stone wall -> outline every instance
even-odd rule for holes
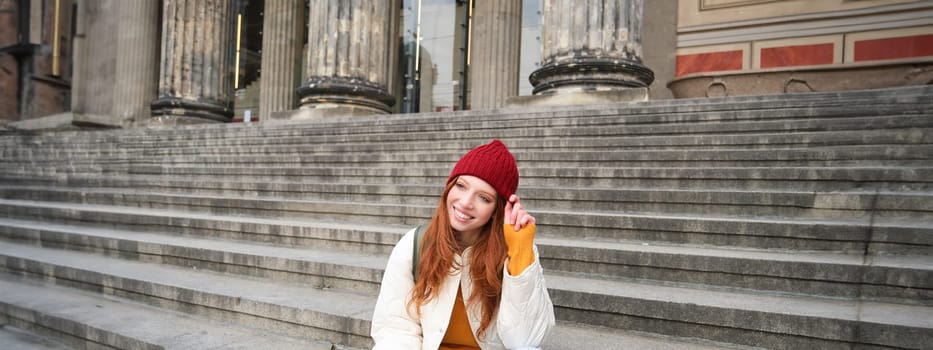
[[[12,121],[18,120],[17,99],[17,81],[19,78],[17,61],[11,53],[2,53],[0,56],[0,124]],[[8,47],[17,44],[17,27],[18,23],[17,18],[17,3],[12,1],[2,1],[0,4],[0,47]]]
[[[678,0],[652,0],[645,2],[643,28],[643,49],[644,53],[643,62],[654,72],[655,80],[649,87],[649,98],[654,100],[659,99],[669,99],[674,97],[666,86],[668,82],[674,78],[674,69],[676,61],[677,16],[672,15],[678,10]]]
[[[80,60],[76,60],[76,70],[82,70],[83,81],[75,81],[76,84],[83,84],[87,88],[81,90],[80,95],[76,95],[72,105],[72,110],[79,113],[108,114],[112,112],[112,94],[114,83],[116,60],[116,54],[106,54],[116,52],[115,19],[114,13],[115,7],[112,0],[100,0],[83,3],[84,11],[80,14],[84,31],[76,34],[83,35],[83,53],[79,53]]]
[[[73,20],[72,9],[73,0],[60,0],[56,9],[54,0],[39,0],[26,2],[8,1],[0,1],[0,46],[3,52],[0,56],[0,123],[12,122],[66,111],[70,92],[71,60],[73,50],[71,26]]]

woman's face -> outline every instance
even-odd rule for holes
[[[482,228],[490,219],[495,208],[497,199],[495,189],[485,181],[477,177],[469,175],[460,175],[448,193],[447,200],[449,221],[453,229],[458,232],[470,235],[478,234]]]

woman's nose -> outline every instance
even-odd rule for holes
[[[470,200],[471,196],[467,195],[463,195],[465,196],[461,196],[458,200],[460,206],[466,209],[472,208],[472,201]]]

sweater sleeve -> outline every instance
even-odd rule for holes
[[[509,275],[516,276],[520,274],[529,266],[534,262],[535,258],[533,244],[536,228],[534,224],[528,224],[519,231],[515,231],[513,225],[504,224],[504,233],[506,244],[508,248],[509,263],[507,267]]]
[[[374,349],[420,349],[422,345],[422,328],[419,320],[407,312],[407,302],[414,283],[412,275],[412,253],[414,229],[405,235],[396,245],[391,254],[385,270],[371,325],[371,334],[375,343]]]
[[[506,224],[506,242],[508,246],[509,256],[503,281],[503,288],[497,320],[499,336],[506,348],[538,347],[551,328],[555,325],[553,306],[547,290],[544,276],[533,241],[535,228],[532,224],[516,233]]]

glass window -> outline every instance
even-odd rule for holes
[[[521,54],[520,59],[519,96],[532,95],[533,87],[528,79],[531,73],[540,67],[541,43],[541,0],[523,0],[522,8]]]
[[[462,61],[457,55],[461,52],[462,41],[457,40],[457,35],[463,35],[463,28],[457,25],[458,6],[466,6],[452,0],[405,0],[403,4],[404,35],[403,40],[403,68],[404,90],[403,105],[401,109],[403,113],[441,111],[455,109],[461,99],[459,86],[461,73],[464,68]]]
[[[462,84],[469,81],[463,77],[469,70],[465,61],[468,6],[472,3],[467,0],[404,0],[402,12],[402,54],[399,67],[402,79],[400,113],[409,113],[459,110],[469,99],[469,86],[464,90]],[[528,76],[539,67],[540,53],[541,0],[523,0],[519,95],[531,95],[532,87],[528,81]]]

